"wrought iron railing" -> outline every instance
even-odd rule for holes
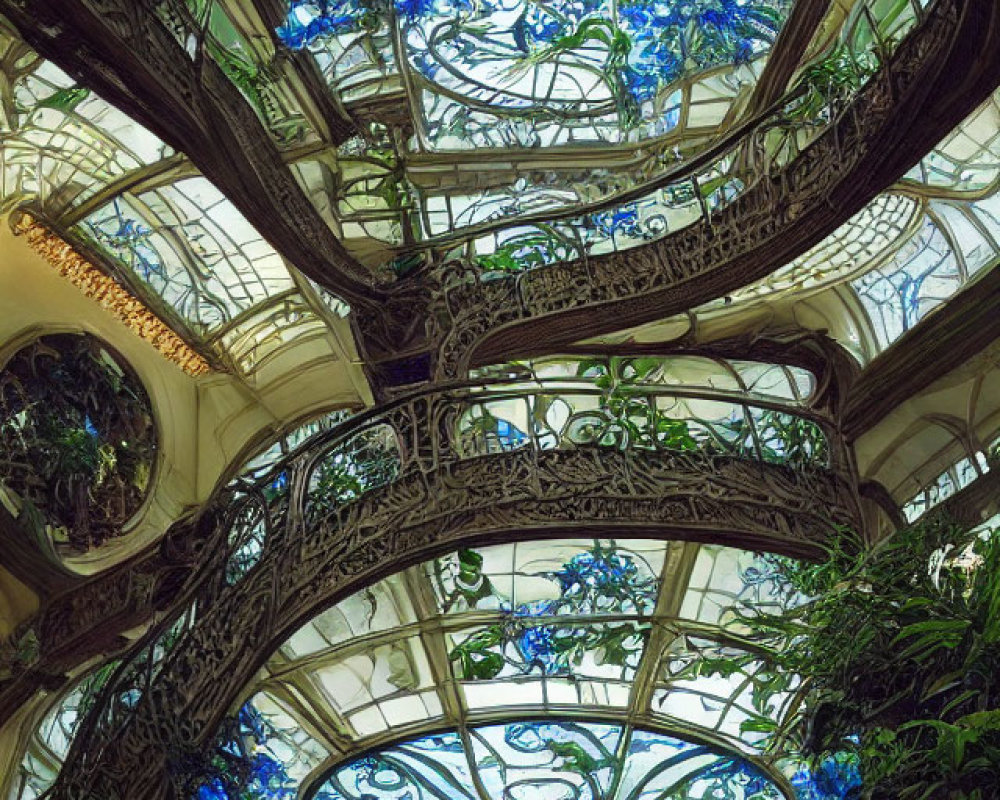
[[[791,164],[805,148],[849,113],[860,123],[853,102],[863,87],[888,68],[889,60],[902,40],[928,15],[932,1],[912,0],[907,4],[857,3],[837,39],[823,55],[803,69],[795,85],[772,106],[721,136],[717,142],[691,159],[661,170],[653,177],[594,203],[492,220],[408,245],[408,251],[424,248],[447,254],[455,263],[442,267],[442,281],[445,287],[465,281],[469,269],[483,279],[628,249],[653,241],[700,222],[706,221]]]
[[[669,472],[677,462],[696,480],[702,472],[708,482],[729,464],[742,463],[735,479],[766,494],[779,481],[805,475],[809,481],[848,486],[846,451],[824,415],[794,401],[784,402],[727,391],[694,390],[662,385],[596,385],[591,378],[561,379],[461,384],[420,392],[358,415],[307,440],[269,466],[255,459],[253,473],[237,478],[217,496],[212,507],[219,518],[213,574],[206,575],[200,595],[179,621],[161,625],[109,680],[70,751],[65,772],[52,795],[60,797],[67,780],[88,784],[87,773],[104,771],[121,753],[112,754],[127,732],[170,753],[174,769],[194,755],[213,714],[226,712],[238,685],[214,689],[215,699],[200,699],[198,685],[236,651],[237,640],[222,641],[213,624],[239,625],[227,608],[258,607],[263,584],[276,596],[275,617],[266,623],[269,635],[280,639],[285,628],[328,603],[314,596],[326,590],[315,586],[316,558],[329,559],[345,539],[364,539],[357,526],[379,527],[379,508],[396,511],[399,487],[436,480],[443,474],[456,482],[457,499],[484,487],[463,483],[479,465],[514,457],[542,461],[550,451],[565,457],[581,452],[598,464],[624,458],[642,481],[641,469],[656,463]],[[424,509],[417,500],[406,513],[419,518]],[[387,530],[372,538],[389,540],[396,532]],[[192,713],[190,704],[202,705],[204,713]],[[171,696],[183,686],[184,701]],[[449,531],[438,534],[446,548]]]

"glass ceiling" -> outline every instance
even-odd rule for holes
[[[490,147],[531,147],[631,140],[667,132],[678,124],[681,110],[680,80],[713,69],[734,86],[752,82],[790,11],[791,0],[695,0],[683,3],[657,3],[646,0],[591,0],[538,4],[521,0],[398,0],[390,7],[358,1],[290,0],[286,21],[276,32],[281,44],[294,50],[308,49],[328,79],[346,101],[379,90],[387,84],[405,87],[416,108],[417,136],[422,146],[435,151]]]
[[[772,580],[767,559],[733,548],[668,541],[561,539],[556,541],[522,542],[459,551],[398,573],[348,598],[301,627],[271,658],[251,694],[254,709],[284,743],[284,767],[293,781],[301,781],[350,756],[423,731],[462,730],[501,718],[563,717],[612,720],[627,720],[662,731],[674,730],[766,765],[773,736],[784,720],[796,684],[794,677],[773,675],[756,647],[742,638],[747,630],[738,615],[789,602]],[[712,667],[726,661],[732,668],[716,673]]]
[[[418,797],[430,800],[651,800],[683,800],[718,797],[777,800],[784,796],[766,776],[742,759],[720,754],[707,747],[660,734],[618,725],[551,721],[515,723],[477,727],[464,732],[445,732],[398,744],[337,768],[315,795],[316,800],[399,800]]]
[[[25,208],[58,233],[93,251],[115,277],[186,339],[249,379],[267,358],[297,342],[324,338],[350,310],[345,303],[299,275],[211,182],[200,176],[189,162],[140,125],[34,53],[10,29],[1,28],[0,45],[5,51],[9,82],[4,83],[8,112],[0,123],[2,198],[4,209]]]
[[[772,674],[758,642],[748,641],[738,615],[792,601],[772,583],[767,558],[721,546],[646,540],[560,539],[465,549],[404,570],[338,603],[299,629],[268,661],[242,708],[267,731],[267,747],[294,789],[308,786],[321,800],[404,800],[469,797],[478,800],[667,800],[674,797],[780,797],[804,778],[778,751],[781,730],[794,710],[795,676]],[[232,77],[255,75],[239,84],[275,137],[305,191],[359,260],[404,272],[427,253],[468,256],[484,274],[510,273],[647,243],[720,210],[747,189],[745,152],[734,145],[695,174],[669,183],[665,176],[738,121],[793,4],[790,0],[689,0],[683,3],[607,0],[539,4],[516,0],[288,1],[283,23],[264,46],[233,20],[231,4],[191,1],[191,10],[208,15],[214,56]],[[97,253],[181,330],[227,354],[246,373],[263,358],[260,341],[276,346],[324,328],[348,307],[298,275],[217,189],[171,148],[7,35],[3,43],[17,74],[6,94],[2,173],[5,208],[26,204]],[[892,187],[816,247],[762,281],[706,306],[725,310],[773,294],[848,285],[867,315],[879,351],[995,262],[1000,251],[1000,106],[995,96]],[[814,381],[801,369],[683,357],[659,375],[661,382],[807,404]],[[339,146],[325,140],[309,110],[290,102],[288,85],[259,69],[273,48],[311,58],[332,94],[358,122],[358,135]],[[34,797],[56,771],[74,729],[83,684],[47,720],[27,754],[22,798]],[[764,141],[773,164],[788,163],[829,121],[828,108],[807,107],[793,127]],[[477,414],[501,421],[504,447],[532,428],[534,406],[484,402],[460,421],[476,431]],[[911,3],[857,4],[898,37],[915,18]],[[544,359],[526,366],[526,380],[577,378]]]
[[[965,286],[995,266],[1000,255],[1000,91],[953,130],[894,186],[874,198],[871,202],[814,247],[760,280],[692,310],[700,320],[738,313],[752,304],[781,297],[802,297],[832,287],[842,287],[856,297],[864,313],[863,341],[840,341],[863,362],[882,352],[915,324]],[[686,319],[683,315],[671,319],[675,323]]]

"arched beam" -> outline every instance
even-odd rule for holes
[[[161,798],[170,796],[170,772],[207,745],[225,714],[271,653],[302,624],[351,593],[396,570],[458,547],[521,537],[536,539],[564,535],[567,528],[597,536],[646,536],[717,542],[802,556],[816,555],[834,524],[858,525],[859,514],[855,494],[845,480],[824,469],[791,467],[701,452],[661,452],[590,447],[562,450],[524,449],[422,467],[418,453],[396,480],[350,504],[322,514],[311,513],[305,499],[311,467],[290,476],[289,496],[271,503],[270,531],[261,559],[241,580],[217,593],[137,702],[112,722],[113,735],[92,731],[66,766],[52,798]],[[248,518],[236,502],[222,498],[233,519]]]
[[[777,174],[765,176],[724,210],[648,245],[483,281],[471,266],[463,279],[441,277],[439,286],[399,287],[399,295],[381,313],[402,318],[430,291],[426,351],[415,345],[406,359],[388,360],[376,378],[386,385],[405,383],[428,371],[438,378],[460,377],[472,366],[491,363],[514,354],[526,356],[557,352],[573,342],[679,313],[757,280],[815,245],[899,177],[984,100],[1000,80],[1000,7],[992,0],[938,0],[918,27],[901,43],[885,67],[859,93],[837,122]],[[374,319],[358,321],[363,331],[374,330]],[[377,359],[381,347],[365,345]]]
[[[28,43],[41,54],[113,103],[175,148],[187,154],[206,177],[215,184],[270,243],[299,270],[356,306],[375,302],[381,296],[370,273],[350,256],[305,194],[247,100],[213,60],[202,52],[192,58],[158,18],[153,0],[0,0],[0,11],[8,17]]]
[[[787,800],[795,800],[796,792],[786,776],[769,761],[754,754],[736,749],[733,744],[713,731],[679,719],[666,720],[649,714],[626,714],[619,710],[590,708],[574,712],[563,709],[540,709],[534,713],[524,711],[515,713],[507,712],[470,724],[470,726],[527,723],[543,719],[547,722],[569,722],[615,724],[670,737],[707,747],[719,753],[738,758],[753,765],[779,788]],[[390,738],[375,750],[357,753],[347,757],[331,757],[307,778],[299,794],[305,800],[313,800],[325,781],[341,766],[368,753],[373,753],[422,737],[454,731],[454,727],[438,723],[407,732],[406,736]]]

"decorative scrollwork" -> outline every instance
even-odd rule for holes
[[[218,499],[218,531],[229,538],[230,563],[221,567],[186,628],[152,678],[149,670],[133,670],[113,688],[88,730],[87,741],[67,763],[62,781],[77,781],[89,791],[78,796],[123,797],[140,788],[154,796],[166,775],[210,739],[240,690],[273,648],[305,621],[346,595],[409,563],[458,547],[512,536],[545,537],[568,526],[597,537],[628,532],[731,544],[798,555],[815,554],[833,524],[861,524],[856,500],[849,481],[823,465],[845,463],[825,418],[793,401],[779,403],[724,390],[679,390],[651,379],[657,370],[645,371],[646,382],[600,384],[583,370],[577,379],[494,382],[415,394],[316,435],[251,483],[240,480]],[[582,421],[593,420],[592,432],[581,435]],[[68,783],[59,783],[53,797],[64,797]],[[793,433],[786,420],[799,422]]]
[[[29,246],[45,259],[64,277],[89,298],[95,301],[120,320],[137,335],[149,343],[167,359],[173,362],[190,375],[197,376],[208,372],[211,368],[204,358],[194,350],[139,300],[131,295],[111,278],[92,265],[71,246],[27,214],[22,214],[15,227],[15,233],[24,236]]]
[[[433,373],[440,379],[458,379],[477,361],[490,359],[513,346],[531,351],[532,331],[549,341],[572,341],[622,326],[623,319],[634,325],[721,295],[771,271],[786,257],[794,257],[883,187],[870,175],[860,182],[856,173],[895,132],[909,123],[898,111],[907,95],[923,92],[931,69],[941,82],[949,72],[941,64],[963,57],[975,13],[961,14],[954,0],[939,0],[916,29],[899,44],[892,56],[807,147],[781,167],[758,171],[742,192],[696,213],[693,220],[654,242],[611,252],[589,254],[514,275],[485,270],[466,259],[460,268],[448,263],[425,279],[435,287],[427,317],[427,341],[435,351]],[[920,127],[927,140],[914,147],[932,143],[982,99],[977,94],[955,116],[938,127]],[[983,77],[983,95],[996,84]],[[884,182],[898,178],[899,172],[885,175]],[[833,194],[843,195],[843,202],[832,203]]]

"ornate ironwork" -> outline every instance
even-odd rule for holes
[[[518,274],[505,274],[468,258],[448,262],[398,287],[399,298],[376,313],[359,309],[358,328],[368,335],[366,346],[375,361],[387,360],[382,382],[411,378],[387,359],[404,362],[405,353],[433,352],[430,373],[440,379],[460,378],[473,364],[495,360],[501,352],[531,353],[580,339],[684,310],[759,278],[816,243],[920,157],[991,92],[1000,76],[995,59],[976,57],[993,49],[995,6],[988,2],[960,5],[954,0],[940,0],[853,98],[837,95],[829,126],[795,157],[771,158],[765,144],[774,120],[768,115],[733,135],[733,141],[684,166],[676,179],[683,185],[720,165],[757,164],[755,170],[743,171],[739,190],[695,208],[695,221],[652,242],[601,254],[582,254]],[[416,334],[390,347],[376,336],[375,330],[400,330],[430,290],[425,339]],[[955,98],[953,80],[976,88],[942,110],[942,98]],[[933,121],[923,113],[928,92],[936,98]],[[897,138],[906,130],[906,147],[897,147]],[[397,323],[387,327],[385,319],[397,314]]]
[[[254,481],[239,481],[216,500],[223,513],[218,529],[229,537],[229,560],[206,584],[183,635],[171,634],[169,653],[157,670],[125,669],[110,684],[75,745],[53,797],[161,797],[167,775],[195,757],[267,655],[298,626],[345,595],[404,565],[458,546],[520,536],[539,538],[570,527],[597,536],[636,534],[716,541],[798,555],[814,554],[833,524],[861,525],[856,499],[848,479],[825,464],[847,465],[847,458],[826,417],[799,405],[735,392],[682,389],[648,380],[602,382],[581,376],[461,385],[411,395],[316,436]]]

